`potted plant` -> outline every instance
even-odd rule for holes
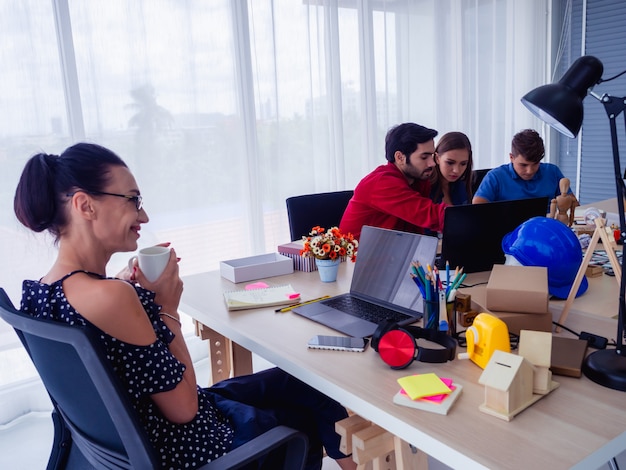
[[[332,282],[336,280],[339,263],[344,259],[349,258],[353,263],[356,259],[356,254],[358,246],[358,242],[351,233],[345,234],[337,227],[332,227],[327,230],[319,226],[314,226],[308,236],[303,237],[304,245],[300,253],[301,256],[314,257],[322,281],[327,282]]]

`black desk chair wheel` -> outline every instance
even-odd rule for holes
[[[47,469],[155,469],[159,467],[159,460],[132,405],[107,359],[95,332],[79,327],[48,320],[34,318],[15,309],[5,291],[0,288],[0,317],[13,327],[31,358],[53,402],[54,441]],[[284,453],[284,470],[302,469],[307,456],[308,444],[306,435],[284,426],[278,426],[223,456],[201,467],[203,469],[238,469],[278,449]]]
[[[286,199],[287,211],[290,231],[291,241],[301,240],[303,236],[308,236],[311,230],[315,226],[320,226],[326,229],[334,226],[338,226],[349,201],[353,194],[353,190],[340,191],[310,194],[290,197]]]

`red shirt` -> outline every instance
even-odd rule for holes
[[[417,180],[410,186],[404,175],[393,163],[389,162],[376,168],[373,172],[363,178],[357,186],[351,199],[343,215],[340,225],[342,232],[352,233],[358,240],[363,225],[367,225],[384,228],[417,233],[422,233],[427,229],[440,232],[443,228],[445,204],[435,204],[429,197],[431,183],[427,180]]]

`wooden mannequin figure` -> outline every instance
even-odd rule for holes
[[[559,183],[559,187],[561,194],[551,201],[550,212],[550,217],[554,218],[571,227],[574,221],[575,207],[579,205],[578,201],[573,194],[568,194],[570,186],[570,180],[567,178],[562,178]]]

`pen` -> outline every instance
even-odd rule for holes
[[[447,316],[447,312],[445,292],[441,288],[439,291],[439,331],[447,331],[448,329]]]
[[[326,295],[321,297],[307,301],[296,304],[291,305],[283,308],[277,309],[274,311],[277,313],[282,313],[287,312],[297,307],[316,302],[323,300],[330,297],[329,295]]]

